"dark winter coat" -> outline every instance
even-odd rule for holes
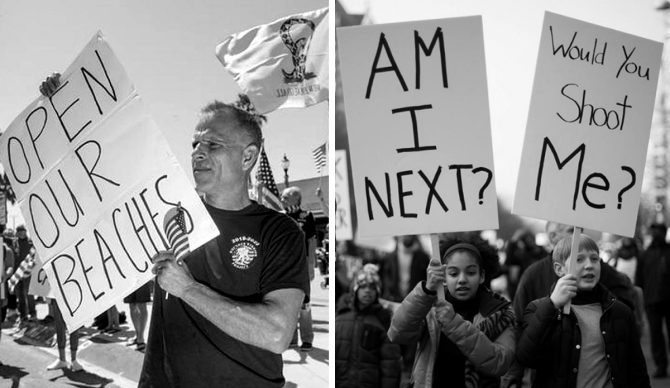
[[[537,370],[533,387],[552,388],[571,388],[576,387],[581,344],[581,332],[573,309],[567,316],[555,307],[548,296],[529,303],[525,311],[516,356],[518,361],[523,365]],[[644,358],[637,335],[634,315],[626,305],[616,300],[613,294],[598,283],[602,309],[602,315],[600,319],[600,328],[605,345],[606,358],[609,364],[613,388],[650,387]]]
[[[392,314],[378,303],[373,304],[364,309],[359,311],[354,303],[341,303],[337,313],[335,329],[336,352],[335,371],[336,387],[341,388],[398,388],[400,381],[401,367],[400,347],[390,342],[386,333],[389,326]]]
[[[636,285],[642,288],[645,306],[664,302],[670,300],[670,271],[668,267],[670,266],[670,245],[664,242],[653,242],[640,256],[637,263],[636,274]]]
[[[421,284],[418,284],[395,311],[389,332],[390,339],[399,344],[419,342],[415,363],[412,373],[412,381],[415,388],[429,388],[433,386],[433,376],[442,332],[454,343],[479,375],[474,381],[466,378],[466,387],[496,387],[500,385],[498,376],[502,376],[509,368],[514,358],[515,338],[513,329],[515,318],[509,301],[487,290],[482,293],[478,312],[471,323],[457,314],[447,325],[441,326],[437,321],[434,304],[438,296],[426,294]],[[502,332],[494,339],[489,339],[482,328],[494,323],[489,319],[506,315],[505,324],[497,328]],[[503,319],[494,325],[500,325]]]

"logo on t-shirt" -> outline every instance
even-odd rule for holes
[[[232,259],[232,263],[234,267],[242,270],[248,269],[251,264],[258,254],[257,247],[261,244],[251,237],[244,236],[235,238],[231,241],[232,245],[230,252]]]

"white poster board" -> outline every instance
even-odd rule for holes
[[[335,157],[335,228],[336,232],[335,236],[337,241],[353,239],[353,228],[351,214],[351,207],[349,197],[349,187],[346,150],[335,150]]]
[[[612,233],[624,236],[633,236],[638,208],[663,44],[552,13],[546,11],[542,33],[514,204],[514,213]]]
[[[420,234],[497,228],[498,224],[482,25],[481,16],[344,28],[338,29],[338,42],[359,234],[365,236]]]
[[[163,229],[164,214],[179,203],[184,208],[190,247],[194,249],[218,235],[218,231],[157,126],[148,114],[125,71],[103,37],[98,32],[62,76],[60,89],[50,98],[39,97],[14,120],[0,139],[0,159],[16,193],[19,205],[39,255],[45,259],[44,268],[69,330],[73,331],[152,278],[150,258],[158,252],[169,248]]]

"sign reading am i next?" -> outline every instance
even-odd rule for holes
[[[483,38],[482,18],[470,17],[355,27],[338,29],[338,41],[357,215],[360,236],[417,234],[497,228],[497,210]]]
[[[546,12],[541,37],[533,89],[519,174],[515,195],[514,213],[627,236],[633,236],[638,208],[663,45],[660,43],[556,14]]]

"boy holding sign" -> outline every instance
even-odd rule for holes
[[[521,336],[518,343],[517,359],[527,367],[536,368],[537,372],[533,386],[542,387],[649,387],[650,383],[635,324],[635,318],[630,309],[600,284],[601,263],[597,244],[588,235],[579,235],[577,245],[578,253],[573,263],[568,263],[571,251],[572,237],[565,237],[557,243],[552,256],[555,273],[559,278],[550,296],[531,302],[525,310]],[[562,313],[564,305],[571,303],[569,314]],[[568,273],[567,264],[571,267]]]
[[[427,270],[427,280],[417,285],[403,301],[394,314],[388,334],[392,342],[406,343],[418,340],[419,346],[412,374],[413,387],[462,386],[473,381],[479,386],[496,386],[500,384],[499,377],[506,373],[514,358],[515,341],[513,329],[515,318],[510,302],[483,286],[487,275],[497,260],[497,255],[481,243],[455,240],[448,243],[441,262],[431,261]],[[443,284],[446,301],[439,299],[437,293]]]

